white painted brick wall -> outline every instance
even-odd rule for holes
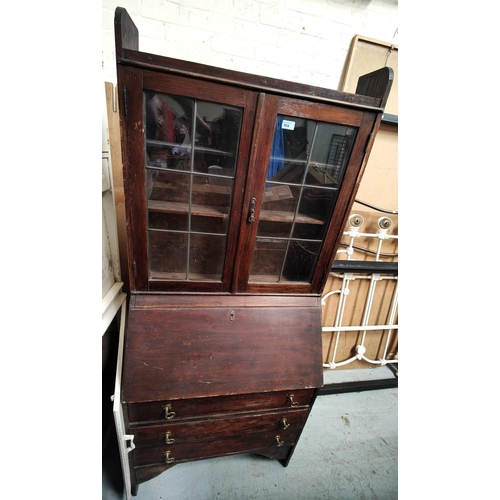
[[[351,41],[355,35],[361,35],[397,44],[396,32],[398,25],[398,0],[102,0],[102,30],[103,76],[105,81],[116,82],[114,39],[114,11],[117,6],[125,7],[139,30],[139,48],[143,51],[235,70],[335,89],[339,87]]]

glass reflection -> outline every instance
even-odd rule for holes
[[[189,205],[189,188],[190,178],[189,174],[168,171],[148,170],[147,181],[148,207],[148,220],[149,228],[158,229],[182,231],[186,231],[189,225],[188,212],[187,208]]]
[[[298,201],[300,193],[300,187],[277,184],[273,184],[265,188],[261,209],[258,228],[258,236],[288,237],[292,229]]]
[[[146,133],[147,165],[162,168],[189,170],[206,173],[209,166],[216,165],[226,169],[235,169],[241,129],[242,113],[241,109],[230,106],[160,93],[145,92],[146,107]]]
[[[307,282],[311,279],[331,215],[334,209],[340,187],[350,156],[356,133],[356,128],[290,116],[278,115],[276,121],[257,233],[258,237],[279,237],[283,240],[259,239],[253,251],[250,281],[272,282],[291,281]]]
[[[148,242],[149,250],[148,254],[150,274],[150,279],[186,279],[187,266],[186,259],[188,240],[188,234],[170,232],[156,231],[149,230],[148,233]]]
[[[146,183],[148,210],[148,249],[153,278],[164,279],[222,280],[229,220],[242,120],[242,109],[226,105],[162,93],[145,92]]]
[[[283,271],[283,278],[289,281],[308,282],[312,277],[313,272],[321,247],[321,242],[316,242],[292,240],[289,245]]]
[[[337,198],[338,190],[319,189],[304,187],[302,191],[298,213],[293,231],[292,237],[302,239],[323,239],[326,229],[326,224],[330,217]]]
[[[287,240],[257,238],[254,249],[249,281],[252,282],[279,282],[286,252]]]
[[[222,280],[223,267],[224,261],[226,239],[220,236],[201,234],[192,234],[190,239],[189,266],[189,278],[193,279],[214,280]]]

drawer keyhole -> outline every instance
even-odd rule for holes
[[[171,411],[171,404],[167,404],[162,407],[164,411],[164,417],[167,419],[171,419],[175,417],[176,413]]]

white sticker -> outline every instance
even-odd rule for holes
[[[287,120],[283,120],[282,125],[282,129],[293,130],[294,130],[295,126],[295,122]]]

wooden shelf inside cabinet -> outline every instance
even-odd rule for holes
[[[172,158],[178,158],[179,155],[172,154],[167,150],[171,150],[174,148],[180,148],[179,144],[175,143],[167,142],[163,141],[147,140],[146,145],[148,149],[152,147],[156,150],[165,152],[169,152]],[[198,152],[208,153],[221,156],[231,157],[235,156],[234,152],[226,151],[221,150],[204,146],[199,146],[195,144],[187,144],[184,148],[194,149],[197,153]],[[190,155],[187,155],[182,158],[190,158]]]
[[[162,281],[169,280],[179,281],[186,280],[186,273],[169,273],[165,272],[151,271],[150,274],[150,279]],[[201,281],[220,281],[219,276],[215,275],[204,274],[196,273],[190,273],[190,278]]]
[[[229,187],[209,184],[193,184],[192,188],[194,193],[217,194],[229,196],[231,195],[231,188]],[[153,187],[164,189],[168,189],[172,190],[179,189],[180,186],[171,183],[154,180],[153,183]],[[229,179],[231,178],[225,177],[223,179]]]
[[[274,211],[261,210],[259,220],[274,222],[291,223],[294,219],[294,214],[290,212],[281,211],[273,210]],[[305,224],[309,224],[320,225],[324,224],[324,221],[310,216],[298,214],[295,220],[296,223]]]
[[[176,213],[185,214],[189,213],[189,209],[191,209],[191,215],[198,216],[228,218],[228,210],[222,207],[211,206],[207,205],[191,204],[190,208],[188,203],[152,200],[148,200],[148,210],[161,213]],[[285,223],[291,223],[294,219],[294,214],[290,212],[280,211],[275,210],[271,211],[262,210],[260,213],[260,220],[272,222]],[[295,223],[304,224],[324,225],[324,221],[309,216],[299,214],[295,219]]]
[[[225,218],[229,216],[227,208],[196,204],[191,204],[191,208],[188,203],[173,202],[169,202],[153,200],[148,200],[148,208],[150,211],[162,213],[176,213],[185,214],[189,213],[189,209],[191,209],[191,214],[197,216]]]

